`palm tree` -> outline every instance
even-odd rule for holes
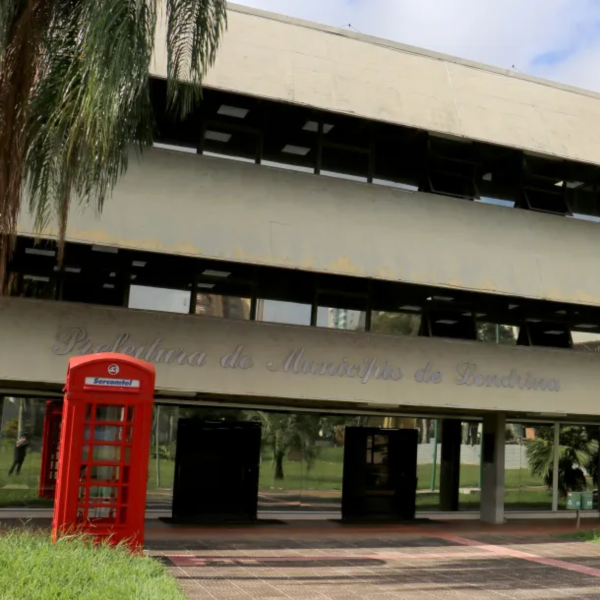
[[[309,471],[317,457],[317,449],[314,442],[319,436],[322,426],[322,417],[312,415],[292,413],[268,413],[260,411],[257,415],[261,422],[263,439],[271,448],[272,452],[274,476],[275,480],[284,480],[283,460],[290,450],[298,450]]]
[[[569,426],[561,426],[559,440],[558,456],[559,464],[558,484],[560,497],[565,497],[569,491],[578,491],[585,490],[587,486],[584,470],[589,471],[593,463],[597,462],[598,440],[592,439],[585,427]],[[552,489],[554,453],[554,428],[550,426],[543,426],[535,429],[536,438],[527,441],[526,454],[531,473],[542,477],[547,487]]]
[[[169,106],[183,116],[189,112],[200,98],[203,75],[212,63],[226,22],[226,0],[0,0],[0,293],[7,293],[6,268],[14,242],[17,221],[25,192],[39,230],[53,220],[57,222],[59,234],[59,262],[62,258],[69,208],[73,200],[100,209],[127,166],[130,148],[141,150],[152,143],[153,121],[149,90],[149,66],[153,54],[158,19],[166,18],[166,47]]]

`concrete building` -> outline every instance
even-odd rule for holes
[[[165,58],[160,35],[150,77],[157,122],[155,147],[131,165],[101,216],[74,208],[69,220],[65,265],[58,270],[52,228],[37,245],[31,217],[22,214],[17,251],[13,260],[14,297],[0,300],[2,385],[5,395],[41,398],[60,396],[69,356],[109,349],[147,357],[157,363],[157,403],[162,407],[224,407],[356,416],[360,423],[407,418],[420,421],[420,440],[441,442],[440,481],[430,483],[445,511],[459,508],[461,422],[482,424],[480,517],[495,524],[504,520],[506,423],[554,428],[555,442],[562,424],[599,425],[600,356],[595,352],[572,352],[596,347],[600,337],[600,160],[600,95],[367,36],[231,5],[228,30],[215,66],[207,76],[203,104],[184,124],[172,121],[165,109]],[[515,333],[514,340],[482,338],[483,325]],[[248,359],[242,365],[220,360],[235,352]],[[556,476],[547,509],[558,509]]]

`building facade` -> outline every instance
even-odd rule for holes
[[[341,470],[324,489],[315,488],[314,459],[336,456],[342,423],[419,429],[420,492],[442,509],[477,508],[485,521],[502,522],[506,503],[523,508],[522,489],[536,487],[535,508],[558,509],[558,476],[547,483],[527,465],[526,438],[558,442],[561,428],[581,427],[592,440],[600,425],[596,396],[600,377],[600,280],[595,274],[600,264],[600,97],[595,94],[349,32],[231,5],[228,31],[214,68],[208,74],[202,105],[183,123],[172,121],[165,107],[165,60],[160,33],[149,81],[157,122],[155,145],[131,165],[101,216],[74,208],[70,217],[64,265],[56,265],[55,231],[35,232],[30,215],[22,214],[17,249],[11,268],[14,296],[0,301],[4,442],[36,412],[34,398],[60,397],[68,357],[107,350],[134,355],[157,364],[157,424],[153,447],[153,501],[168,497],[176,422],[183,411],[246,413],[327,415],[314,423],[311,458],[291,445],[285,458],[299,482],[288,495],[276,481],[264,484],[264,506],[314,506],[339,497]]]

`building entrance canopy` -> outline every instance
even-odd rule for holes
[[[0,352],[3,367],[0,376],[7,390],[11,385],[33,389],[43,385],[61,385],[69,357],[100,352],[122,352],[156,364],[158,393],[178,398],[197,394],[256,399],[303,400],[318,403],[359,403],[364,407],[397,410],[401,407],[477,411],[493,410],[548,415],[594,415],[597,411],[596,395],[600,384],[600,355],[561,350],[517,347],[431,338],[412,338],[228,320],[81,305],[4,298],[0,303]]]

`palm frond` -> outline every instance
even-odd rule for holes
[[[167,5],[167,68],[168,88],[170,107],[179,107],[181,116],[188,114],[201,97],[201,85],[206,69],[214,64],[217,48],[226,23],[226,0],[168,0]]]
[[[0,16],[0,217],[0,292],[5,294],[7,277],[6,268],[14,243],[15,234],[21,203],[21,196],[24,173],[24,161],[27,145],[27,133],[30,111],[30,104],[37,72],[45,30],[48,22],[50,12],[48,0],[2,0]]]
[[[122,0],[0,0],[0,281],[6,281],[5,271],[25,186],[29,196],[29,206],[40,232],[54,222],[59,232],[59,262],[62,258],[69,209],[73,201],[100,211],[127,166],[132,149],[139,152],[152,143],[153,117],[149,91],[149,67],[154,48],[159,5],[166,10],[167,30],[168,87],[171,106],[180,106],[182,114],[189,112],[200,95],[200,85],[206,69],[214,62],[216,50],[226,22],[226,4],[224,0]]]
[[[148,66],[152,52],[156,15],[153,3],[130,0],[80,0],[72,12],[52,25],[47,43],[49,51],[43,59],[44,74],[33,103],[35,117],[30,126],[30,141],[26,167],[29,181],[30,207],[34,212],[37,228],[47,226],[50,205],[59,228],[59,249],[63,245],[70,202],[74,195],[81,202],[101,210],[106,198],[127,166],[129,151],[132,145],[140,148],[152,142],[152,116],[148,91]]]

